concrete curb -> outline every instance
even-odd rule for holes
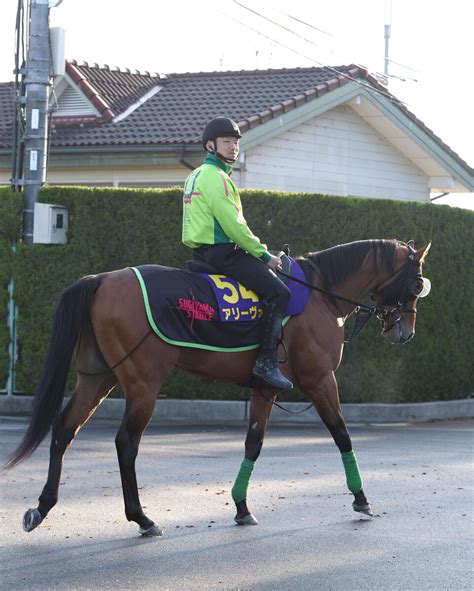
[[[474,399],[405,404],[342,404],[342,411],[347,423],[379,423],[420,422],[474,418]],[[175,424],[219,424],[247,422],[249,404],[245,401],[223,401],[159,399],[153,413],[152,424],[170,425]],[[9,396],[1,395],[0,400],[0,416],[30,416],[33,406],[33,396]],[[275,406],[271,418],[271,424],[321,424],[321,420],[313,408],[301,414],[290,414]],[[124,399],[107,399],[98,408],[92,418],[118,421],[122,418],[125,406]],[[281,405],[292,411],[300,411],[307,407],[307,403],[294,403],[288,402]]]

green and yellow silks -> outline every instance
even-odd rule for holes
[[[356,457],[353,451],[351,451],[342,453],[341,455],[343,463],[346,476],[346,480],[347,486],[352,493],[356,494],[362,490],[363,486],[362,479],[359,470]]]
[[[247,495],[247,490],[249,482],[254,466],[255,462],[249,459],[245,459],[242,463],[238,474],[232,489],[232,497],[235,503],[241,502],[246,499]]]

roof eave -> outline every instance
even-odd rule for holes
[[[373,94],[364,89],[363,94],[369,100],[389,119],[402,130],[404,134],[415,142],[432,158],[448,171],[456,181],[466,188],[466,192],[470,192],[474,191],[474,180],[473,169],[457,154],[421,122],[418,118],[402,105],[393,102],[380,95]]]
[[[283,109],[279,112],[275,110],[275,114],[272,118],[258,124],[244,132],[241,142],[241,150],[248,150],[274,136],[290,129],[341,104],[350,100],[359,94],[361,90],[359,85],[353,82],[350,82],[319,96],[315,95],[314,99],[300,105],[295,105],[285,111]]]

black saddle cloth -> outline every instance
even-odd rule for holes
[[[234,280],[222,275],[201,273],[156,265],[143,265],[132,268],[139,282],[149,323],[156,334],[165,341],[174,345],[229,352],[253,349],[259,347],[259,319],[263,311],[258,296]],[[288,285],[292,291],[292,297],[289,303],[285,323],[291,315],[302,313],[308,297],[308,290],[290,279]],[[292,275],[302,278],[302,270],[292,258]]]

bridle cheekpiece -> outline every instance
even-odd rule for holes
[[[385,333],[389,331],[402,320],[402,313],[416,314],[417,309],[406,304],[410,301],[428,295],[431,285],[428,279],[423,278],[421,271],[421,264],[415,259],[416,252],[408,245],[409,250],[408,257],[404,266],[380,285],[376,287],[371,294],[371,298],[376,302],[376,295],[381,299],[380,303],[377,303],[375,316],[383,323],[382,332]],[[393,306],[388,309],[387,306]]]

